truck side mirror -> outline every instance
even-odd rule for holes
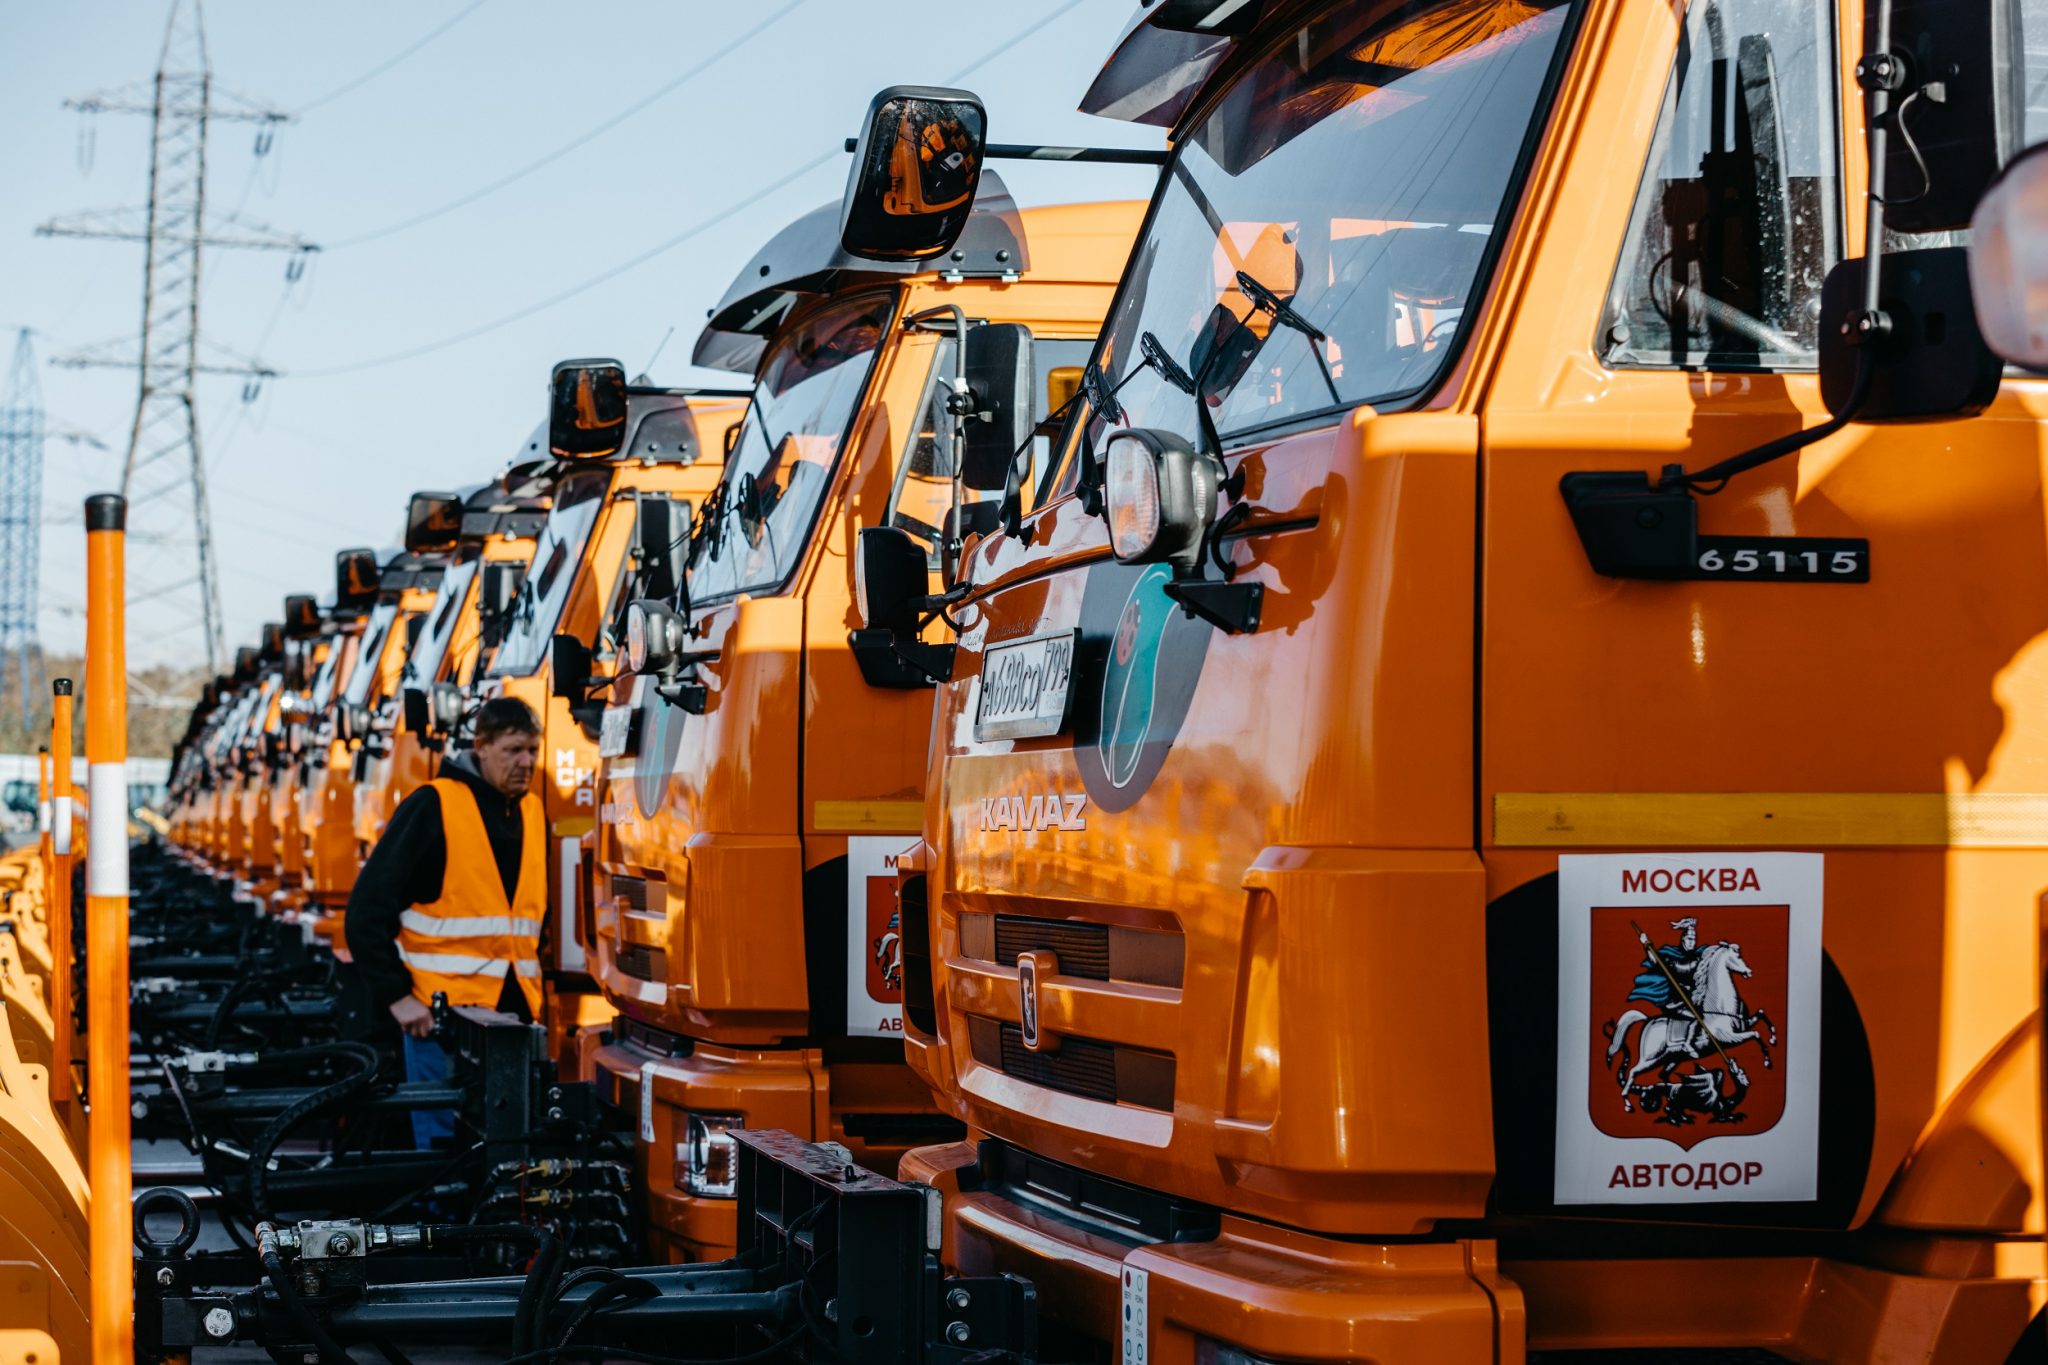
[[[311,594],[291,594],[284,599],[284,626],[288,637],[298,641],[318,635],[321,625],[321,617],[316,599]]]
[[[899,85],[882,90],[872,100],[865,125],[856,143],[840,218],[841,245],[851,255],[886,261],[918,261],[940,256],[954,245],[970,216],[983,165],[987,116],[980,99],[968,90]]]
[[[335,598],[337,611],[365,609],[374,603],[379,587],[379,571],[375,552],[369,549],[351,549],[338,552],[336,559],[336,587]]]
[[[2034,147],[2011,163],[1989,190],[1972,220],[1969,265],[1975,313],[1988,346],[2009,362],[2036,371],[2048,371],[2048,231],[2048,143]]]
[[[566,700],[573,706],[581,705],[587,698],[592,669],[592,654],[589,646],[574,635],[563,633],[552,636],[550,659],[550,686],[552,695]]]
[[[1019,324],[990,324],[970,329],[966,336],[965,369],[977,411],[965,417],[961,476],[965,488],[992,493],[1005,489],[1011,460],[1030,438],[1037,418],[1034,409],[1035,375],[1032,335],[1027,327]]]
[[[627,418],[627,383],[623,366],[613,359],[563,361],[555,366],[550,378],[549,453],[562,459],[592,459],[613,455],[624,447]]]
[[[1863,88],[1889,90],[1891,123],[1877,189],[1884,197],[1885,226],[1898,232],[1937,232],[1965,228],[1988,185],[2025,144],[2024,39],[2019,0],[1891,0],[1889,41],[1879,47],[1879,5],[1866,5],[1866,52],[1856,71]]]
[[[465,701],[463,690],[454,683],[444,681],[435,683],[428,694],[431,732],[441,735],[453,735],[464,717]]]
[[[503,619],[515,603],[524,574],[524,569],[516,563],[501,561],[484,564],[479,581],[478,612],[481,621],[494,622]]]
[[[955,648],[952,644],[932,645],[919,639],[919,615],[929,604],[927,559],[923,547],[900,527],[868,527],[860,531],[855,566],[856,608],[863,625],[849,634],[849,645],[864,678],[872,686],[894,688],[926,687],[950,678]]]
[[[674,596],[676,586],[674,569],[675,521],[676,503],[665,495],[643,495],[638,501],[635,528],[634,552],[638,567],[638,590],[635,595],[641,597],[667,599]]]
[[[424,735],[429,732],[431,720],[431,709],[428,696],[424,688],[408,687],[401,692],[401,712],[404,729],[416,735]]]
[[[450,549],[458,543],[463,517],[462,499],[453,494],[434,492],[417,492],[409,500],[404,545],[405,550],[418,553]]]

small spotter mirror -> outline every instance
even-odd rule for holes
[[[613,359],[564,361],[552,370],[549,427],[549,453],[562,459],[592,459],[613,455],[623,447],[627,420],[627,383],[623,366]]]
[[[283,623],[272,622],[263,624],[260,630],[259,639],[259,659],[266,664],[282,660],[284,649],[285,633]]]
[[[558,633],[552,637],[550,653],[550,687],[552,695],[567,700],[573,705],[581,705],[587,698],[592,670],[592,651],[586,643],[572,634]]]
[[[462,500],[454,494],[435,492],[419,492],[412,495],[409,503],[404,545],[407,550],[416,553],[444,550],[453,547],[459,538],[463,516]]]
[[[927,260],[950,249],[967,223],[981,175],[986,131],[986,113],[978,97],[966,90],[901,85],[882,90],[871,103],[865,125],[857,141],[841,212],[841,245],[850,254],[876,260]]]

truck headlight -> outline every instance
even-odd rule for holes
[[[675,660],[683,634],[683,623],[676,613],[660,603],[649,599],[636,599],[628,606],[626,650],[628,667],[635,674],[661,672]]]
[[[692,1195],[715,1198],[735,1198],[737,1193],[737,1146],[730,1131],[744,1128],[744,1116],[692,1113],[688,1115],[686,1141],[678,1145],[677,1184]]]
[[[1220,459],[1198,452],[1176,433],[1140,428],[1117,432],[1108,442],[1103,494],[1113,553],[1123,563],[1167,562],[1186,572],[1197,567],[1206,535],[1215,517],[1215,502],[1224,477]]]

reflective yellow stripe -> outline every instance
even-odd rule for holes
[[[894,833],[921,834],[924,805],[921,801],[874,800],[870,801],[818,801],[814,803],[813,826],[820,831],[890,834]]]
[[[401,959],[410,969],[454,976],[477,976],[500,978],[505,976],[511,964],[506,960],[466,954],[412,952],[400,947],[398,951]],[[521,975],[528,975],[523,963]]]
[[[540,920],[514,916],[498,916],[494,915],[435,917],[418,910],[408,909],[400,913],[401,926],[419,934],[445,938],[465,938],[498,935],[519,935],[537,938],[542,928]]]
[[[2048,793],[1498,793],[1494,799],[1494,845],[1500,847],[1760,847],[1783,848],[1864,847],[2048,848]]]

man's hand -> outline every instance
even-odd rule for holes
[[[430,1038],[436,1029],[431,1009],[408,994],[389,1005],[389,1011],[405,1033],[415,1038],[424,1039]]]

